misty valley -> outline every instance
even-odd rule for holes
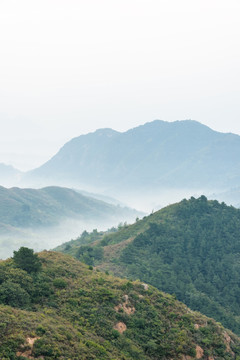
[[[0,4],[0,320],[0,360],[240,360],[240,66],[240,0],[150,0],[93,0],[89,1],[43,0],[2,0]]]
[[[177,359],[181,360],[200,359],[240,359],[240,186],[240,136],[229,133],[219,133],[198,122],[190,120],[170,122],[156,120],[121,133],[111,129],[103,129],[73,138],[68,142],[50,159],[40,167],[24,172],[0,163],[0,360],[44,359],[133,360]]]

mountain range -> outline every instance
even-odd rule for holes
[[[169,122],[157,120],[121,133],[110,129],[100,129],[94,132],[74,138],[63,146],[56,155],[40,167],[29,172],[25,177],[25,181],[37,181],[60,182],[82,186],[90,186],[110,191],[146,190],[164,188],[200,190],[198,189],[226,189],[239,184],[240,180],[240,139],[239,135],[220,133],[215,131],[204,125],[192,120]]]
[[[166,207],[140,219],[143,214],[132,209],[120,206],[117,198],[130,200],[132,195],[141,201],[152,196],[158,208],[165,202],[164,197],[171,203],[169,194],[176,198],[182,197],[182,193],[210,193],[214,199],[238,202],[240,172],[239,161],[240,139],[239,135],[218,133],[195,121],[189,120],[170,123],[157,120],[122,133],[107,128],[72,139],[51,159],[39,168],[24,174],[11,167],[0,164],[1,179],[20,181],[36,186],[40,184],[55,184],[40,189],[26,188],[5,188],[0,185],[0,258],[10,256],[14,249],[13,257],[4,261],[0,259],[0,358],[6,360],[41,359],[125,360],[190,359],[219,360],[240,359],[240,339],[220,324],[240,335],[239,277],[240,267],[240,210],[214,200],[209,200],[203,195],[198,198],[192,197]],[[64,242],[52,252],[43,251],[38,255],[24,245],[36,249],[51,248]],[[104,223],[106,231],[97,231]],[[61,187],[56,185],[70,186],[76,189]],[[126,223],[135,219],[135,224]],[[201,311],[203,315],[193,310]]]

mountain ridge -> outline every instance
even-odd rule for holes
[[[66,217],[81,216],[84,220],[91,216],[94,218],[97,215],[101,217],[108,215],[113,216],[119,212],[129,211],[129,215],[133,211],[134,216],[138,214],[138,212],[125,207],[116,206],[94,198],[82,194],[71,189],[55,186],[51,186],[40,189],[23,189],[16,187],[8,189],[0,186],[0,201],[2,206],[0,208],[0,220],[3,224],[5,218],[6,224],[26,227],[39,225],[53,225],[57,223],[57,217]],[[26,219],[26,223],[22,221],[20,215],[25,211],[27,214]],[[36,213],[32,219],[31,215],[31,208]],[[15,213],[19,207],[20,214]]]
[[[71,182],[78,186],[85,185],[102,188],[106,190],[124,191],[140,189],[189,188],[193,189],[210,188],[225,188],[233,186],[240,181],[239,159],[240,147],[240,136],[235,134],[217,132],[194,120],[167,122],[160,120],[156,120],[121,133],[111,129],[100,129],[92,133],[76,137],[65,144],[56,155],[40,167],[29,172],[24,180],[43,180],[50,181],[62,179],[63,182]]]

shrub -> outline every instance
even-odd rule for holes
[[[5,281],[0,287],[0,303],[7,305],[11,305],[10,306],[23,308],[30,304],[30,297],[29,295],[20,285],[13,282],[9,280]]]
[[[14,254],[13,259],[16,266],[28,272],[29,273],[34,273],[38,272],[41,268],[41,263],[37,255],[38,254],[34,254],[33,249],[30,249],[26,247],[21,247],[18,251],[14,251]]]
[[[67,287],[67,282],[65,280],[61,278],[56,278],[58,279],[54,279],[53,284],[56,288],[63,289]]]

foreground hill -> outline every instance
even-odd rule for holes
[[[132,279],[140,279],[149,283],[162,290],[176,295],[178,300],[182,301],[192,308],[216,319],[240,335],[240,307],[239,303],[240,289],[239,275],[240,271],[240,210],[215,201],[209,201],[203,196],[198,199],[192,198],[167,207],[141,220],[130,226],[125,226],[117,232],[107,235],[99,234],[98,238],[85,234],[80,238],[62,246],[59,250],[70,254],[87,263],[121,276],[125,276]]]
[[[238,185],[240,180],[240,162],[239,158],[240,150],[240,139],[239,135],[219,133],[195,121],[190,120],[170,122],[171,123],[157,120],[122,133],[109,129],[100,129],[95,132],[77,137],[65,144],[55,156],[42,166],[28,173],[25,180],[32,181],[45,181],[69,183],[79,186],[91,186],[106,189],[111,192],[131,190],[146,190],[166,188],[205,189],[227,188]]]
[[[90,269],[76,260],[60,253],[44,252],[39,254],[40,262],[36,262],[36,257],[29,267],[32,258],[26,249],[21,249],[14,258],[0,263],[0,359],[11,360],[35,359],[108,360],[182,359],[204,359],[208,360],[221,359],[229,360],[240,358],[240,339],[224,328],[213,320],[192,311],[172,297],[138,281],[132,282],[107,275]],[[28,254],[26,262],[25,257],[18,258],[22,252],[22,256]]]

